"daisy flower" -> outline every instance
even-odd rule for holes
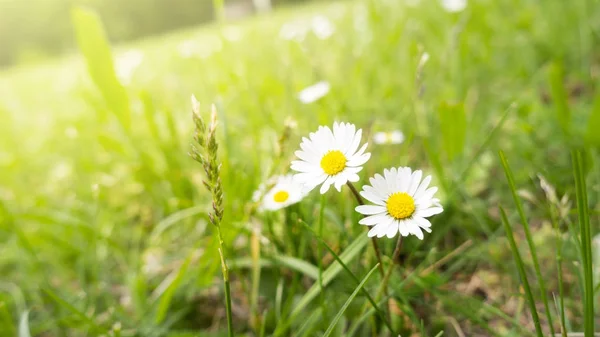
[[[405,138],[403,133],[402,132],[398,130],[393,130],[395,131],[387,132],[378,132],[373,135],[373,140],[375,144],[401,144],[404,140]]]
[[[293,175],[289,174],[288,175],[275,177],[275,184],[262,198],[260,208],[261,210],[274,211],[299,202],[306,195],[303,191],[303,186],[298,183],[293,179]],[[259,188],[258,193],[262,193],[261,189],[264,190],[264,186]],[[255,199],[260,199],[255,193]]]
[[[385,237],[392,238],[399,233],[403,236],[413,234],[423,240],[423,230],[431,233],[431,224],[426,218],[441,213],[443,209],[438,199],[433,197],[437,191],[437,187],[429,187],[431,176],[427,176],[422,180],[422,170],[413,171],[408,167],[398,167],[384,170],[384,175],[376,174],[370,181],[371,185],[365,185],[360,193],[364,198],[376,205],[363,205],[356,207],[356,211],[366,216],[358,223],[372,227],[368,233],[369,237]]]
[[[317,131],[309,134],[309,138],[303,137],[300,150],[296,151],[295,155],[301,160],[291,162],[291,169],[298,172],[294,177],[298,182],[304,185],[307,192],[321,184],[320,193],[325,194],[333,184],[338,191],[341,191],[341,187],[348,182],[356,182],[360,179],[357,174],[370,157],[370,153],[365,153],[367,142],[359,149],[362,133],[362,129],[356,130],[355,125],[348,123],[337,123],[333,124],[333,132],[328,126],[320,126]]]
[[[298,98],[301,102],[305,104],[309,104],[314,102],[320,99],[329,93],[330,89],[330,84],[326,81],[321,81],[304,89],[298,93]]]

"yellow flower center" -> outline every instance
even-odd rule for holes
[[[333,150],[324,155],[321,160],[320,164],[325,173],[332,176],[337,174],[344,170],[346,166],[347,159],[341,151],[337,150]]]
[[[273,198],[275,202],[277,202],[281,203],[286,201],[289,197],[289,193],[285,191],[278,191],[278,192],[274,194]]]
[[[415,209],[415,204],[414,200],[411,196],[406,193],[402,192],[398,192],[391,195],[386,202],[386,206],[389,214],[396,219],[400,220],[408,218],[414,213]]]

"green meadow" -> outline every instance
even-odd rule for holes
[[[59,58],[0,70],[0,336],[403,336],[591,336],[599,329],[600,241],[600,53],[600,2],[592,0],[471,0],[463,11],[448,12],[435,0],[350,0],[289,6],[241,20],[219,22],[123,44],[109,43],[100,17],[88,8],[73,7],[71,24],[79,48]],[[277,211],[261,211],[253,193],[273,176],[288,173],[303,136],[336,122],[349,122],[361,128],[370,156],[354,185],[358,190],[386,168],[407,166],[431,176],[444,212],[431,217],[431,234],[405,236],[395,257],[396,237],[375,239],[382,256],[380,265],[349,186],[320,195],[318,187],[299,202]],[[200,101],[200,114],[208,125],[214,103],[223,213],[219,229],[210,222],[213,198],[202,182],[209,180],[202,166],[189,156],[195,133],[190,96]],[[320,99],[307,103],[298,99],[299,91],[324,80],[330,88]],[[402,131],[404,141],[385,145],[374,141],[376,133]],[[228,267],[228,283],[223,282],[222,257]],[[387,280],[377,268],[391,270]],[[230,316],[226,307],[226,294],[230,294]]]

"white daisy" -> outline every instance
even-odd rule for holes
[[[260,209],[265,210],[272,211],[280,209],[296,203],[303,199],[305,195],[303,191],[303,186],[295,181],[292,174],[288,174],[288,175],[276,177],[276,183],[262,198]]]
[[[442,0],[441,2],[442,6],[446,11],[451,12],[458,12],[462,11],[466,8],[467,4],[467,0]]]
[[[373,139],[374,143],[379,144],[401,144],[404,140],[405,139],[404,135],[401,131],[397,130],[393,130],[395,131],[387,132],[378,132],[373,135]]]
[[[298,172],[294,178],[300,183],[304,185],[307,192],[322,184],[319,193],[323,194],[329,190],[330,186],[334,185],[337,190],[341,192],[341,187],[349,181],[354,182],[359,180],[357,173],[362,169],[362,165],[367,162],[370,157],[370,153],[365,153],[367,142],[359,149],[362,133],[361,129],[357,130],[354,124],[336,122],[333,126],[333,132],[328,126],[320,126],[316,132],[309,134],[309,138],[303,137],[300,150],[294,152],[300,160],[291,162],[291,169]]]
[[[326,81],[321,81],[304,89],[298,93],[298,98],[301,102],[305,104],[309,104],[314,102],[325,96],[330,90],[330,84]]]
[[[384,170],[384,175],[376,174],[370,181],[371,185],[365,185],[360,193],[364,198],[376,205],[363,205],[356,207],[356,211],[367,216],[359,221],[360,225],[373,226],[368,233],[368,237],[384,237],[392,238],[398,233],[405,236],[412,234],[423,240],[423,230],[431,233],[431,224],[426,218],[444,211],[438,199],[433,197],[437,191],[437,187],[429,187],[431,176],[427,176],[421,181],[423,171],[417,170],[413,172],[409,167],[398,167]]]

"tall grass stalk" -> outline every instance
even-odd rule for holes
[[[229,337],[234,337],[233,331],[231,297],[229,270],[226,261],[223,238],[221,228],[221,223],[224,211],[223,202],[223,189],[220,176],[221,166],[217,159],[218,145],[216,141],[217,113],[214,104],[212,107],[210,125],[206,126],[200,114],[199,102],[192,95],[192,116],[195,126],[194,139],[198,146],[192,145],[190,156],[202,165],[206,175],[206,178],[203,183],[212,196],[212,210],[208,215],[210,221],[216,228],[218,243],[218,250],[220,258],[225,291],[226,311],[228,330]]]
[[[526,295],[528,304],[529,304],[531,313],[538,337],[544,337],[540,323],[539,317],[537,311],[535,304],[535,300],[531,289],[528,280],[523,261],[521,257],[520,253],[513,236],[513,232],[510,224],[505,213],[504,209],[500,206],[500,211],[502,220],[513,255],[518,268],[519,274],[525,290],[525,295]]]
[[[583,169],[583,165],[582,152],[573,150],[572,153],[572,158],[577,200],[577,205],[579,222],[581,239],[584,282],[584,337],[594,337],[594,298],[592,249],[591,228],[589,219],[588,204],[585,176]]]
[[[529,224],[520,199],[517,194],[514,178],[511,170],[503,151],[499,151],[499,154],[511,192],[513,198],[518,211],[532,258],[536,276],[540,289],[541,295],[549,325],[551,335],[555,335],[552,317],[546,291],[545,282],[541,272],[534,242],[531,233]]]

